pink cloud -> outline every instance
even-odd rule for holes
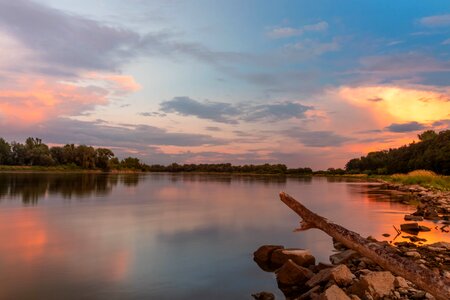
[[[43,77],[23,77],[13,82],[10,86],[2,87],[0,94],[0,112],[3,125],[14,122],[18,126],[25,126],[61,116],[70,116],[77,115],[88,110],[94,109],[98,105],[104,105],[108,103],[107,96],[108,92],[101,88],[93,86],[87,86],[83,87],[68,83],[64,83]]]

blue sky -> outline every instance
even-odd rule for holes
[[[422,129],[445,130],[450,123],[450,60],[450,2],[440,1],[141,1],[134,1],[0,0],[0,110],[1,136],[20,141],[29,136],[38,136],[51,144],[79,143],[110,147],[120,156],[134,155],[149,163],[192,162],[285,163],[291,166],[310,166],[314,168],[342,167],[348,159],[375,150],[398,146],[412,141]]]

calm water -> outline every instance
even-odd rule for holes
[[[328,262],[328,257],[331,253],[331,238],[316,230],[299,233],[291,232],[298,224],[299,218],[278,199],[278,191],[285,191],[303,202],[306,206],[330,219],[364,235],[372,235],[378,238],[384,233],[394,234],[393,224],[401,224],[404,213],[414,211],[413,207],[391,202],[393,196],[379,192],[374,184],[342,181],[323,178],[292,178],[287,179],[263,177],[153,174],[144,175],[44,174],[0,174],[0,299],[250,299],[250,293],[266,290],[280,295],[272,274],[263,272],[252,260],[252,252],[264,244],[282,244],[289,247],[310,248],[320,261]],[[429,240],[442,239],[434,230],[426,236]]]

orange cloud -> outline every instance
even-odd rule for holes
[[[63,115],[75,115],[93,108],[97,105],[104,105],[108,103],[106,90],[92,86],[82,87],[67,83],[56,82],[45,78],[36,78],[29,77],[20,79],[15,82],[15,87],[3,87],[0,91],[0,115],[4,122],[13,122],[19,126],[28,125],[40,122]]]
[[[373,116],[378,120],[380,124],[387,125],[393,122],[403,122],[416,121],[422,123],[429,123],[435,121],[449,118],[450,106],[450,88],[440,90],[436,88],[416,87],[384,86],[364,86],[362,87],[342,87],[338,89],[337,93],[339,97],[345,101],[357,106],[363,107],[372,112]]]

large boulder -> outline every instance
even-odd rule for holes
[[[270,260],[272,253],[276,250],[280,249],[284,249],[284,247],[280,245],[264,245],[260,247],[252,254],[254,255],[254,259],[260,262],[268,263]]]
[[[332,280],[340,286],[345,286],[350,284],[353,280],[354,276],[346,265],[340,265],[333,268],[325,269],[322,270],[306,282],[306,286],[312,287],[320,284],[324,282],[329,282],[327,281]]]
[[[277,280],[279,284],[286,285],[303,285],[307,280],[313,276],[312,271],[304,267],[300,266],[295,263],[290,259],[280,268],[276,272]]]
[[[361,278],[360,281],[353,285],[352,289],[355,294],[363,298],[365,294],[369,294],[375,299],[380,299],[384,297],[389,295],[394,288],[394,284],[395,278],[391,273],[387,271],[381,272],[373,272],[366,275]]]
[[[300,249],[278,249],[273,252],[271,258],[271,264],[281,266],[284,264],[290,259],[298,265],[303,267],[307,267],[315,264],[315,258],[308,250]]]
[[[351,300],[351,298],[340,288],[336,285],[332,285],[321,294],[319,299],[322,300]]]

